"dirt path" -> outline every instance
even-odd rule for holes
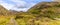
[[[9,23],[6,25],[18,25],[18,24],[14,18],[11,18]]]

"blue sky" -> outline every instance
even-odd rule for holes
[[[21,11],[26,11],[39,2],[40,2],[44,1],[49,2],[53,0],[0,0],[0,5],[4,6],[6,9],[10,10]]]

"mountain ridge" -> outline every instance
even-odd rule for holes
[[[35,5],[35,6],[31,7],[27,12],[18,12],[13,10],[6,10],[6,9],[4,9],[4,6],[3,9],[1,8],[0,9],[2,9],[2,10],[0,10],[0,11],[2,11],[3,14],[2,14],[3,16],[0,16],[0,25],[15,25],[16,24],[16,25],[60,25],[60,20],[58,20],[53,18],[60,18],[60,2],[40,2]],[[4,12],[5,10],[6,12]],[[7,13],[5,14],[5,13]],[[6,14],[8,14],[6,15]],[[6,17],[5,16],[6,16]]]

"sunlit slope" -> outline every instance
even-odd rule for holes
[[[39,3],[30,9],[28,12],[35,15],[35,16],[44,17],[53,18],[57,18],[55,17],[60,18],[60,3],[58,2],[41,2],[43,3]]]

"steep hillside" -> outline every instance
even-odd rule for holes
[[[4,7],[0,5],[0,15],[6,15],[7,12],[10,12],[4,8]]]
[[[39,3],[32,7],[28,12],[37,16],[39,16],[42,17],[40,16],[51,18],[56,18],[56,17],[60,18],[60,2],[42,2],[40,3]]]
[[[18,13],[17,11],[9,10],[8,10],[1,5],[0,6],[0,15],[9,16],[14,15]]]

